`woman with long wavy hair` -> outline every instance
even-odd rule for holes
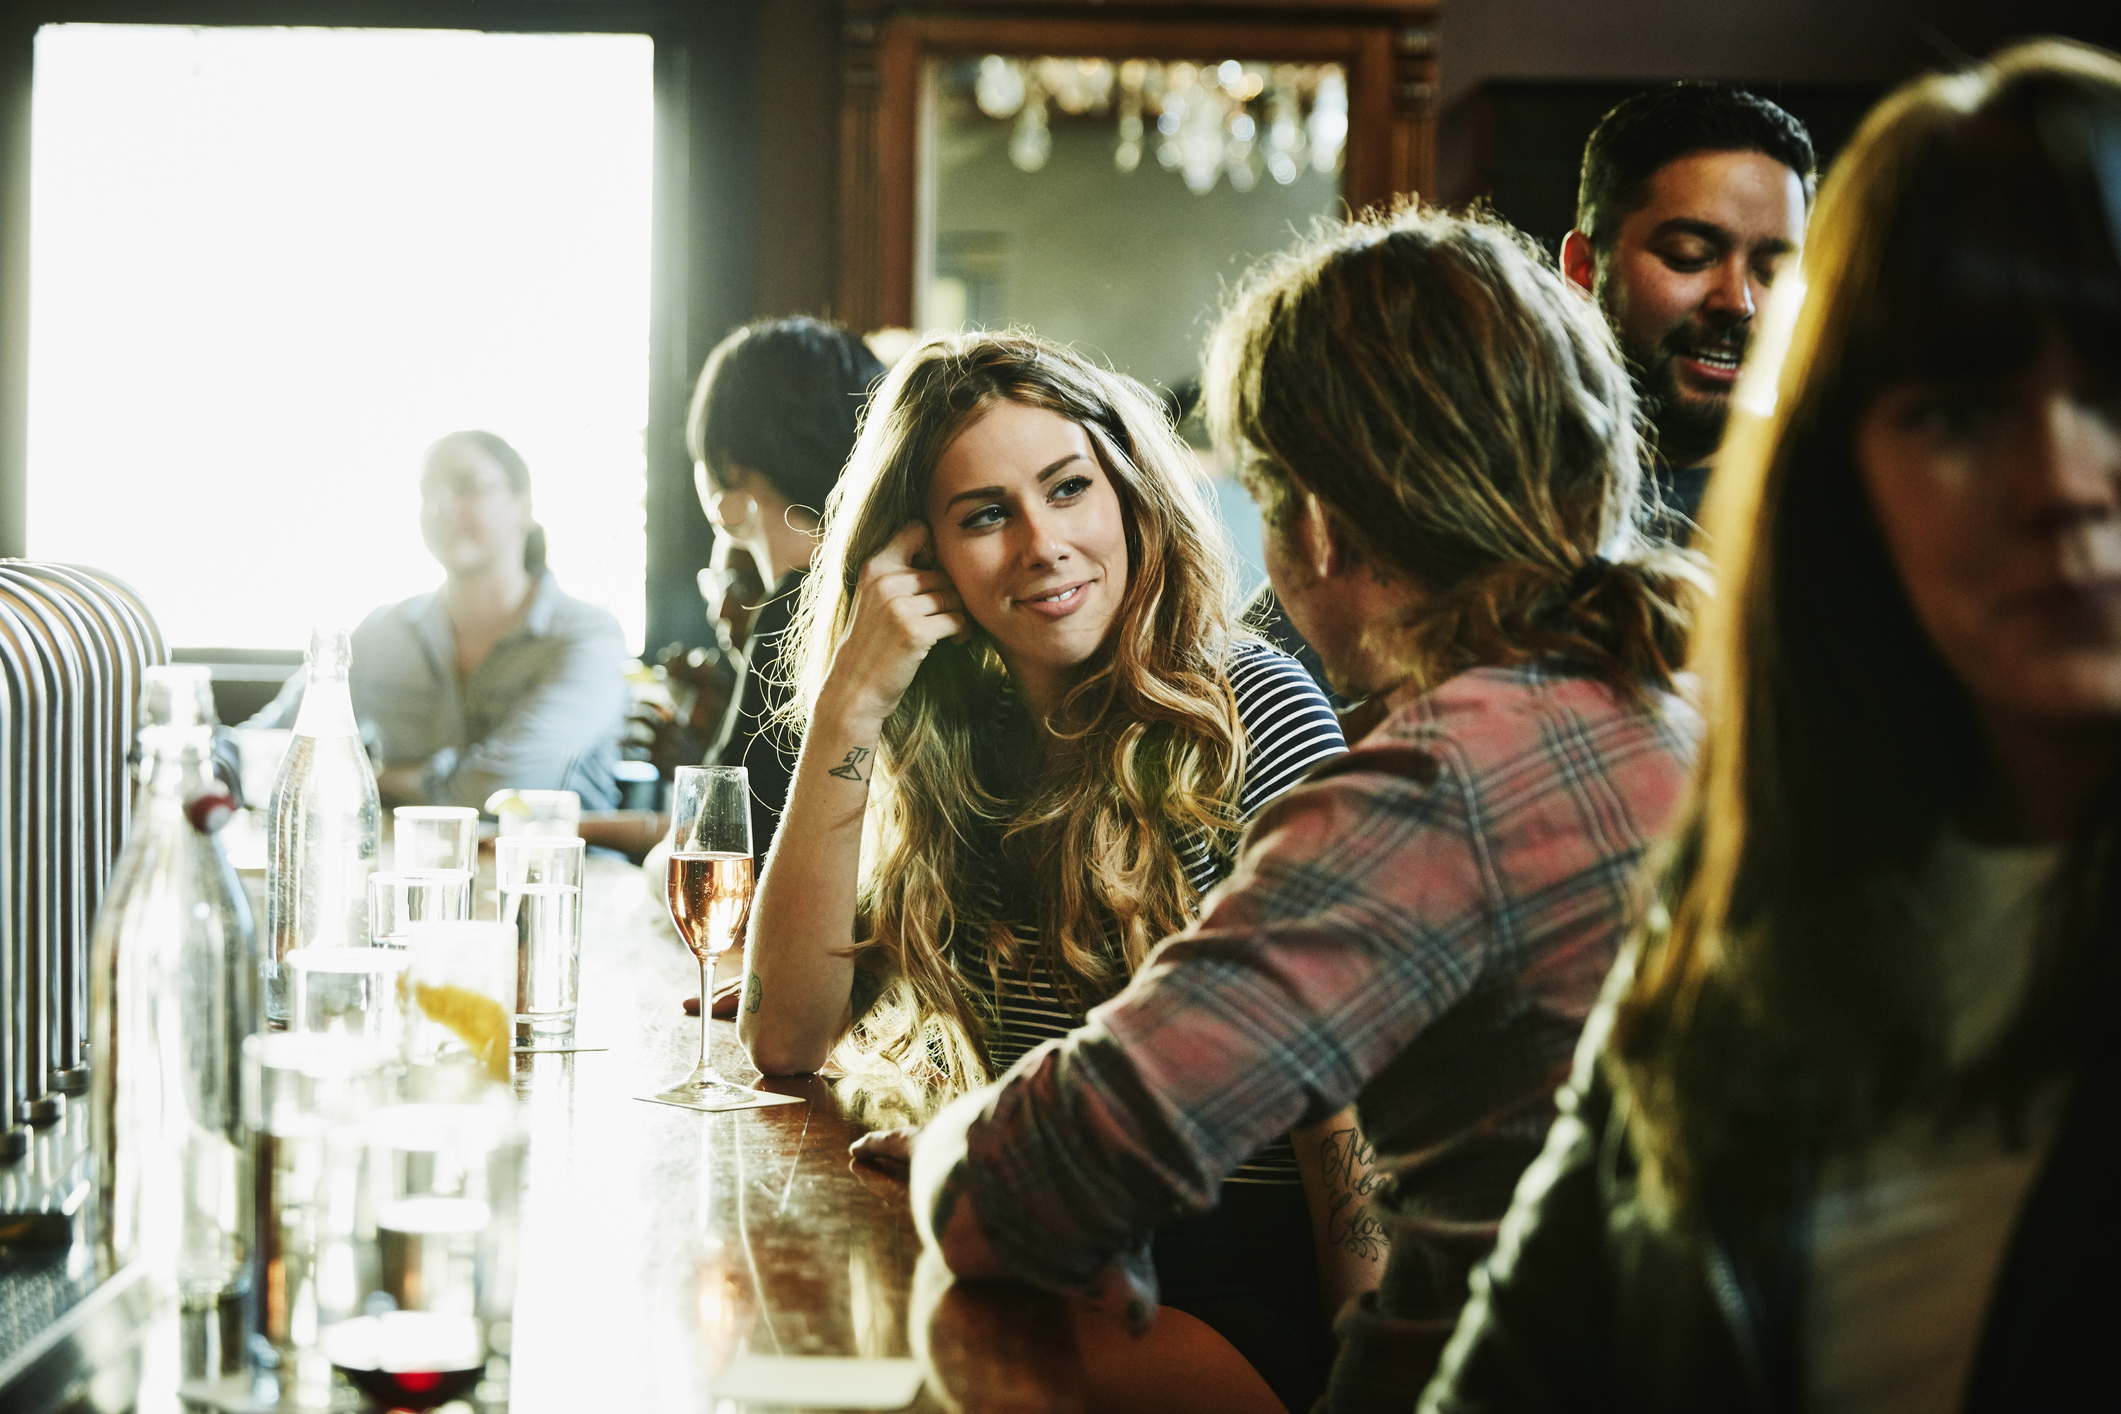
[[[975,334],[933,339],[910,352],[877,392],[848,468],[827,506],[817,570],[806,583],[788,656],[797,673],[787,716],[804,737],[786,815],[754,906],[740,1034],[766,1073],[813,1071],[833,1056],[845,1071],[906,1078],[942,1098],[987,1080],[1120,989],[1153,944],[1183,928],[1224,873],[1243,819],[1344,743],[1322,696],[1294,660],[1237,631],[1229,553],[1208,507],[1192,457],[1146,389],[1029,334]],[[1267,1150],[1233,1181],[1220,1210],[1159,1234],[1168,1300],[1223,1336],[1282,1402],[1307,1406],[1331,1358],[1304,1189],[1287,1144]]]
[[[1705,513],[1721,586],[1697,654],[1711,723],[1694,802],[1665,879],[1669,910],[1622,960],[1543,1155],[1524,1185],[1424,1408],[1441,1411],[1582,1409],[2053,1410],[2110,1406],[2115,1271],[2121,1264],[2113,1006],[2121,899],[2115,868],[2121,728],[2121,60],[2050,41],[1900,90],[1868,118],[1824,184],[1805,257],[1808,286],[1783,361],[1751,368]]]

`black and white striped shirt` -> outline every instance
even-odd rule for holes
[[[990,854],[982,863],[967,913],[976,923],[958,930],[951,955],[967,985],[977,992],[990,1019],[985,1049],[997,1075],[1044,1041],[1064,1035],[1084,1024],[1087,1009],[1059,989],[1039,964],[1036,925],[1006,898],[999,858]],[[1263,805],[1298,782],[1314,765],[1347,749],[1336,718],[1311,677],[1295,659],[1268,645],[1251,640],[1233,649],[1228,675],[1247,740],[1246,767],[1237,802],[1240,815],[1248,821]],[[1178,846],[1184,872],[1197,895],[1204,895],[1230,872],[1230,855],[1197,834]],[[1231,1176],[1229,1182],[1298,1183],[1293,1151],[1284,1139],[1270,1146]],[[996,970],[987,954],[987,929],[980,923],[1005,922],[1018,942],[1019,965]]]

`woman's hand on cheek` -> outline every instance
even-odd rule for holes
[[[863,566],[853,599],[852,621],[834,656],[820,712],[829,705],[853,736],[873,739],[905,693],[930,649],[945,638],[959,638],[969,630],[970,620],[947,574],[920,565],[929,562],[930,531],[922,522],[911,522]]]

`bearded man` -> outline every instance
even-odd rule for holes
[[[1780,272],[1795,266],[1816,181],[1814,150],[1803,124],[1771,102],[1727,85],[1682,81],[1635,94],[1604,115],[1585,146],[1576,223],[1560,248],[1563,274],[1595,298],[1615,331],[1657,435],[1657,485],[1666,506],[1687,518],[1671,529],[1683,539],[1699,506],[1758,311]]]

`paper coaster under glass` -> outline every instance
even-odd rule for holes
[[[715,1085],[684,1085],[664,1092],[634,1096],[638,1100],[706,1112],[725,1112],[804,1102],[805,1096],[768,1093],[723,1082]]]

